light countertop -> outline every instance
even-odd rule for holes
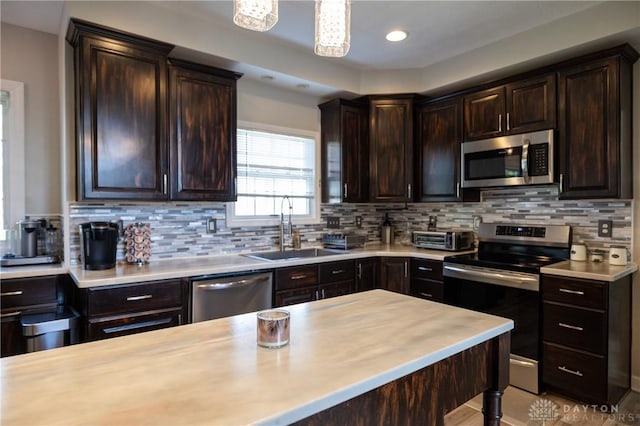
[[[545,267],[541,268],[541,273],[545,274],[602,281],[613,282],[625,276],[632,274],[638,270],[638,265],[632,263],[625,266],[610,265],[606,262],[575,261],[567,260]]]
[[[267,349],[256,346],[256,317],[254,313],[1,359],[2,392],[1,416],[3,425],[180,424],[199,425],[288,424],[356,396],[511,330],[513,321],[382,290],[365,292],[286,307],[291,313],[291,344],[279,349]]]

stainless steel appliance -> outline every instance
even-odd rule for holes
[[[84,269],[91,270],[100,270],[109,269],[115,267],[116,262],[117,246],[119,241],[120,225],[114,222],[91,222],[80,224],[79,226],[81,249],[81,258]]]
[[[240,275],[208,276],[194,278],[191,282],[192,292],[191,321],[198,322],[272,308],[272,272]]]
[[[463,188],[541,184],[554,183],[554,138],[553,129],[535,132],[476,141],[463,142],[461,150],[461,162],[462,184]]]
[[[415,247],[441,250],[456,251],[467,250],[473,248],[474,244],[474,235],[473,231],[463,230],[451,230],[449,231],[414,231],[412,234],[412,243]]]
[[[367,241],[367,235],[359,234],[329,233],[331,234],[325,234],[322,239],[324,247],[337,249],[341,249],[346,250],[359,247],[363,247]]]
[[[4,254],[0,260],[0,265],[3,267],[20,266],[57,263],[60,262],[58,242],[60,235],[59,229],[53,226],[53,219],[41,219],[37,220],[31,219],[25,219],[17,222],[17,240],[11,242],[12,248],[16,251]]]
[[[512,319],[515,325],[511,337],[510,384],[537,394],[540,390],[540,346],[540,313],[541,309],[540,286],[540,267],[570,258],[571,227],[562,225],[524,225],[481,223],[478,229],[479,246],[476,253],[445,257],[443,268],[445,303]]]

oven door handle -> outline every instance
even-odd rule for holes
[[[520,274],[507,272],[503,273],[496,271],[486,271],[444,264],[444,276],[449,277],[469,280],[509,287],[533,291],[539,291],[539,276],[534,274]]]

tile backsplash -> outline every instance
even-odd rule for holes
[[[322,204],[321,209],[322,223],[317,225],[303,225],[295,226],[301,233],[303,246],[320,246],[323,233],[334,231],[325,227],[327,215],[340,217],[341,229],[345,232],[367,233],[369,241],[380,241],[379,227],[386,211],[395,227],[396,241],[401,241],[407,231],[426,230],[430,216],[436,216],[438,229],[474,229],[474,218],[487,222],[572,225],[573,241],[586,243],[588,247],[606,249],[611,245],[623,245],[631,249],[632,221],[632,200],[559,200],[556,187],[544,186],[484,191],[480,202],[468,203],[351,204]],[[91,221],[113,221],[122,220],[125,226],[135,222],[149,223],[151,227],[151,261],[170,258],[216,255],[277,249],[279,228],[275,226],[263,227],[226,227],[226,203],[114,203],[94,204],[72,203],[69,208],[70,216],[70,264],[78,263],[80,254],[78,224]],[[600,219],[613,220],[613,231],[610,238],[597,237],[597,224]],[[205,231],[208,218],[217,219],[217,233],[210,234]],[[355,226],[356,215],[362,218],[361,229]],[[117,255],[119,260],[124,259],[124,245]]]

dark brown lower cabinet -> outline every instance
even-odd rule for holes
[[[410,269],[411,280],[410,294],[417,297],[440,302],[444,301],[444,287],[442,271],[442,261],[423,259],[419,259],[411,258],[411,271]]]
[[[82,324],[82,335],[84,341],[91,341],[132,334],[180,325],[188,323],[188,279],[173,279],[129,284],[96,287],[84,289],[79,289],[79,308],[84,316]]]
[[[409,272],[410,258],[402,257],[380,257],[380,287],[384,289],[404,294],[410,294],[410,277]]]
[[[607,282],[542,275],[542,298],[543,332],[542,365],[543,382],[547,389],[589,404],[616,405],[630,387],[631,295],[631,276],[624,277],[614,282]]]
[[[375,258],[356,259],[356,279],[354,292],[357,292],[371,290],[379,287],[380,284],[378,280],[379,263],[379,259],[374,257]]]
[[[274,306],[278,307],[334,297],[352,293],[355,287],[355,264],[353,260],[348,260],[311,265],[283,268],[277,269],[275,273],[274,298]]]
[[[21,317],[30,314],[54,311],[66,301],[71,285],[70,277],[65,274],[36,277],[5,279],[0,282],[0,303],[1,309],[0,340],[0,353],[1,357],[23,354],[27,352],[27,345],[22,333]]]

